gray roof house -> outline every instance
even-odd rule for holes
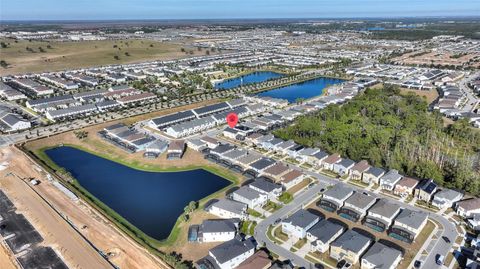
[[[367,249],[372,241],[370,238],[363,235],[353,230],[348,230],[338,238],[331,244],[330,249],[330,257],[338,261],[345,260],[353,264],[358,262],[360,257]]]
[[[239,221],[238,219],[216,219],[214,220],[204,220],[200,226],[199,224],[198,241],[203,242],[213,242],[226,241],[230,240],[234,238],[238,229]]]
[[[452,207],[456,202],[460,201],[463,197],[463,193],[455,190],[448,189],[444,189],[434,194],[434,197],[431,204],[441,209],[444,208]]]
[[[207,207],[206,210],[208,212],[222,218],[234,218],[245,219],[247,216],[246,212],[247,208],[246,204],[228,199],[221,199],[216,201]]]
[[[320,206],[324,209],[328,211],[333,212],[337,210],[344,205],[344,201],[354,193],[353,189],[342,185],[343,184],[336,184],[331,188],[324,193],[322,198],[320,202]]]
[[[379,184],[379,179],[385,174],[385,170],[375,167],[371,166],[368,170],[363,173],[363,177],[362,180],[364,183],[371,184]]]
[[[267,201],[267,195],[247,186],[243,186],[231,193],[231,198],[236,201],[241,202],[248,205],[249,208],[253,208],[259,206],[264,206]]]
[[[282,221],[282,231],[287,234],[294,236],[297,238],[302,238],[306,237],[307,230],[313,227],[320,219],[320,217],[303,209],[300,209]]]
[[[361,260],[361,267],[364,268],[387,269],[393,269],[397,268],[397,267],[400,262],[402,258],[402,251],[387,246],[381,243],[375,242],[370,248],[363,256]]]
[[[320,221],[307,231],[307,238],[311,243],[311,251],[319,251],[323,253],[327,251],[331,243],[342,234],[346,230],[343,226],[335,223],[329,220],[324,219]]]
[[[368,213],[365,219],[364,224],[368,227],[377,231],[382,232],[388,229],[393,222],[394,218],[400,213],[400,206],[389,201],[385,199],[379,199],[368,211]]]
[[[394,188],[397,183],[401,180],[403,176],[399,174],[397,170],[393,169],[389,171],[386,174],[380,178],[380,185],[382,189],[390,191],[393,191]]]
[[[255,251],[255,246],[254,239],[255,238],[251,237],[242,241],[236,238],[210,249],[209,254],[220,268],[234,268],[253,255]]]
[[[318,167],[321,167],[322,165],[323,160],[324,160],[330,155],[326,152],[321,150],[313,154],[309,160],[310,163]]]
[[[344,201],[344,206],[337,212],[341,217],[345,218],[354,222],[358,221],[363,218],[366,214],[368,209],[377,201],[375,197],[358,192],[356,192]]]
[[[345,158],[346,159],[341,159],[340,162],[334,163],[333,166],[333,171],[338,174],[342,176],[344,175],[348,175],[350,173],[350,169],[355,165],[355,162],[352,160]]]
[[[278,197],[282,192],[282,186],[279,184],[274,183],[266,180],[267,179],[262,178],[258,178],[253,182],[248,185],[251,188],[267,195],[270,199],[276,197]]]
[[[418,235],[425,225],[428,219],[428,214],[424,212],[419,211],[415,211],[408,209],[403,209],[400,213],[396,218],[390,232],[390,236],[397,239],[404,241],[408,243],[412,243],[417,235]]]

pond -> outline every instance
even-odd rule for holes
[[[259,93],[258,96],[266,96],[276,98],[285,99],[292,103],[296,101],[296,99],[300,98],[307,99],[321,95],[326,87],[344,82],[344,80],[332,78],[321,77],[321,78],[314,79],[274,89]]]
[[[137,170],[72,147],[63,146],[46,150],[47,156],[59,166],[65,168],[72,176],[78,180],[79,184],[97,198],[135,226],[154,239],[161,240],[167,238],[177,219],[182,213],[186,205],[191,201],[197,201],[229,185],[230,181],[202,169],[177,172],[149,172]]]
[[[215,87],[217,89],[229,89],[244,85],[263,82],[268,80],[271,79],[282,77],[283,75],[275,72],[267,71],[258,71],[234,78],[225,80],[221,82],[216,84]]]

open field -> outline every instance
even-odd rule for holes
[[[402,94],[413,93],[416,95],[420,96],[426,100],[428,104],[430,104],[434,101],[436,100],[439,95],[436,89],[426,90],[419,90],[403,88],[400,88],[400,93]]]
[[[9,66],[6,68],[0,68],[0,76],[12,74],[35,72],[57,71],[61,70],[112,64],[120,64],[156,60],[164,60],[182,58],[188,56],[193,56],[181,51],[182,46],[179,44],[146,40],[137,40],[133,39],[127,40],[82,41],[70,41],[64,42],[50,41],[36,41],[5,39],[1,39],[0,41],[6,43],[8,48],[1,48],[0,60],[6,61]],[[186,51],[193,51],[194,55],[205,55],[206,50],[199,51],[191,49]],[[118,56],[118,61],[113,57]]]

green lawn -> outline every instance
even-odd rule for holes
[[[261,218],[263,218],[262,214],[259,212],[253,209],[249,209],[248,208],[247,213],[250,215],[254,217]]]
[[[279,196],[278,200],[285,204],[286,204],[290,203],[293,199],[293,195],[288,192],[285,192]]]
[[[282,207],[282,206],[269,200],[265,206],[263,206],[263,209],[270,212],[274,212]]]

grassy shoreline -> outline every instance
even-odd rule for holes
[[[66,179],[64,175],[58,173],[65,170],[48,157],[44,151],[61,146],[67,146],[81,150],[102,158],[118,163],[137,170],[151,172],[178,172],[202,169],[221,177],[231,182],[229,185],[203,198],[198,201],[200,208],[209,200],[213,197],[225,192],[226,190],[239,183],[237,177],[231,173],[212,166],[207,166],[201,165],[197,166],[177,167],[168,167],[168,168],[156,166],[143,167],[133,163],[127,162],[117,158],[112,158],[107,155],[83,148],[81,146],[69,144],[56,144],[58,145],[47,146],[37,149],[31,150],[24,146],[19,148],[34,159],[48,171],[59,179],[64,185],[89,204],[105,217],[114,223],[117,227],[135,240],[158,256],[162,257],[163,253],[157,248],[174,246],[179,237],[181,228],[179,227],[186,222],[182,219],[183,213],[179,216],[168,237],[162,240],[158,240],[151,237],[143,232],[97,198],[80,185],[76,179],[70,180]]]

